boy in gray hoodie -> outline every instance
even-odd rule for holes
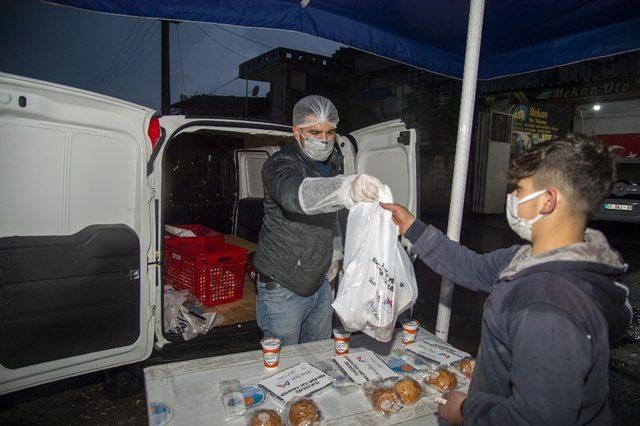
[[[590,214],[610,191],[613,177],[612,161],[605,146],[593,140],[578,136],[568,137],[540,143],[514,158],[507,171],[517,188],[507,196],[506,215],[511,228],[522,238],[532,243],[479,254],[449,239],[435,228],[415,219],[404,207],[396,204],[381,204],[391,211],[401,233],[413,242],[413,251],[434,271],[469,289],[491,293],[484,306],[481,339],[474,376],[471,382],[468,395],[455,391],[446,394],[447,403],[439,407],[439,415],[450,424],[483,425],[531,424],[535,425],[610,424],[608,397],[609,342],[623,335],[631,320],[632,314],[627,298],[628,289],[614,280],[628,268],[619,254],[610,248],[603,234],[587,227]]]

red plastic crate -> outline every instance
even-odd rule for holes
[[[245,266],[247,258],[247,250],[214,239],[196,238],[170,238],[165,240],[165,269],[167,277],[172,281],[175,288],[189,290],[206,305],[211,306],[232,302],[241,298],[243,293]]]

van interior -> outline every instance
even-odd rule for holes
[[[226,243],[245,248],[247,252],[247,263],[251,265],[263,217],[263,189],[260,170],[268,157],[294,138],[283,135],[200,129],[193,132],[182,133],[168,141],[162,164],[162,225],[201,225],[223,234]],[[231,333],[235,335],[242,332],[257,334],[255,306],[256,288],[248,273],[249,268],[244,271],[244,284],[242,296],[239,300],[214,306],[204,306],[204,312],[216,312],[216,321],[208,333],[198,335],[194,340],[215,339]],[[164,331],[164,337],[171,342],[183,342],[183,335]],[[167,268],[163,267],[163,284],[173,284],[166,274]],[[163,316],[166,296],[163,291]],[[163,246],[162,253],[167,253]]]

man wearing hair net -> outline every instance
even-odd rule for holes
[[[375,202],[383,185],[376,177],[363,174],[350,176],[343,175],[343,156],[335,145],[335,130],[339,120],[337,110],[330,100],[321,96],[307,96],[296,104],[293,111],[293,131],[295,140],[268,159],[263,166],[262,175],[265,189],[264,218],[254,259],[254,266],[258,273],[257,323],[265,335],[279,337],[283,345],[301,343],[330,338],[332,321],[332,291],[330,283],[337,275],[342,254],[342,241],[337,212],[358,202]]]

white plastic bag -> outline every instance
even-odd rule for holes
[[[164,225],[164,229],[171,234],[180,237],[195,237],[196,235],[193,231],[173,226],[169,225]]]
[[[187,290],[182,290],[176,291],[172,285],[164,285],[164,302],[163,323],[165,332],[177,334],[181,334],[185,341],[193,338],[200,334],[207,334],[219,319],[215,312],[205,312],[200,315],[183,305],[189,300],[198,300]]]
[[[351,331],[360,330],[378,340],[385,342],[391,340],[398,315],[413,305],[417,298],[418,291],[413,267],[408,256],[398,241],[398,227],[393,223],[391,212],[381,208],[377,202],[371,203],[359,203],[350,209],[345,239],[344,272],[339,287],[338,294],[333,306],[344,327]],[[380,202],[393,202],[390,189],[386,186],[380,194]]]

